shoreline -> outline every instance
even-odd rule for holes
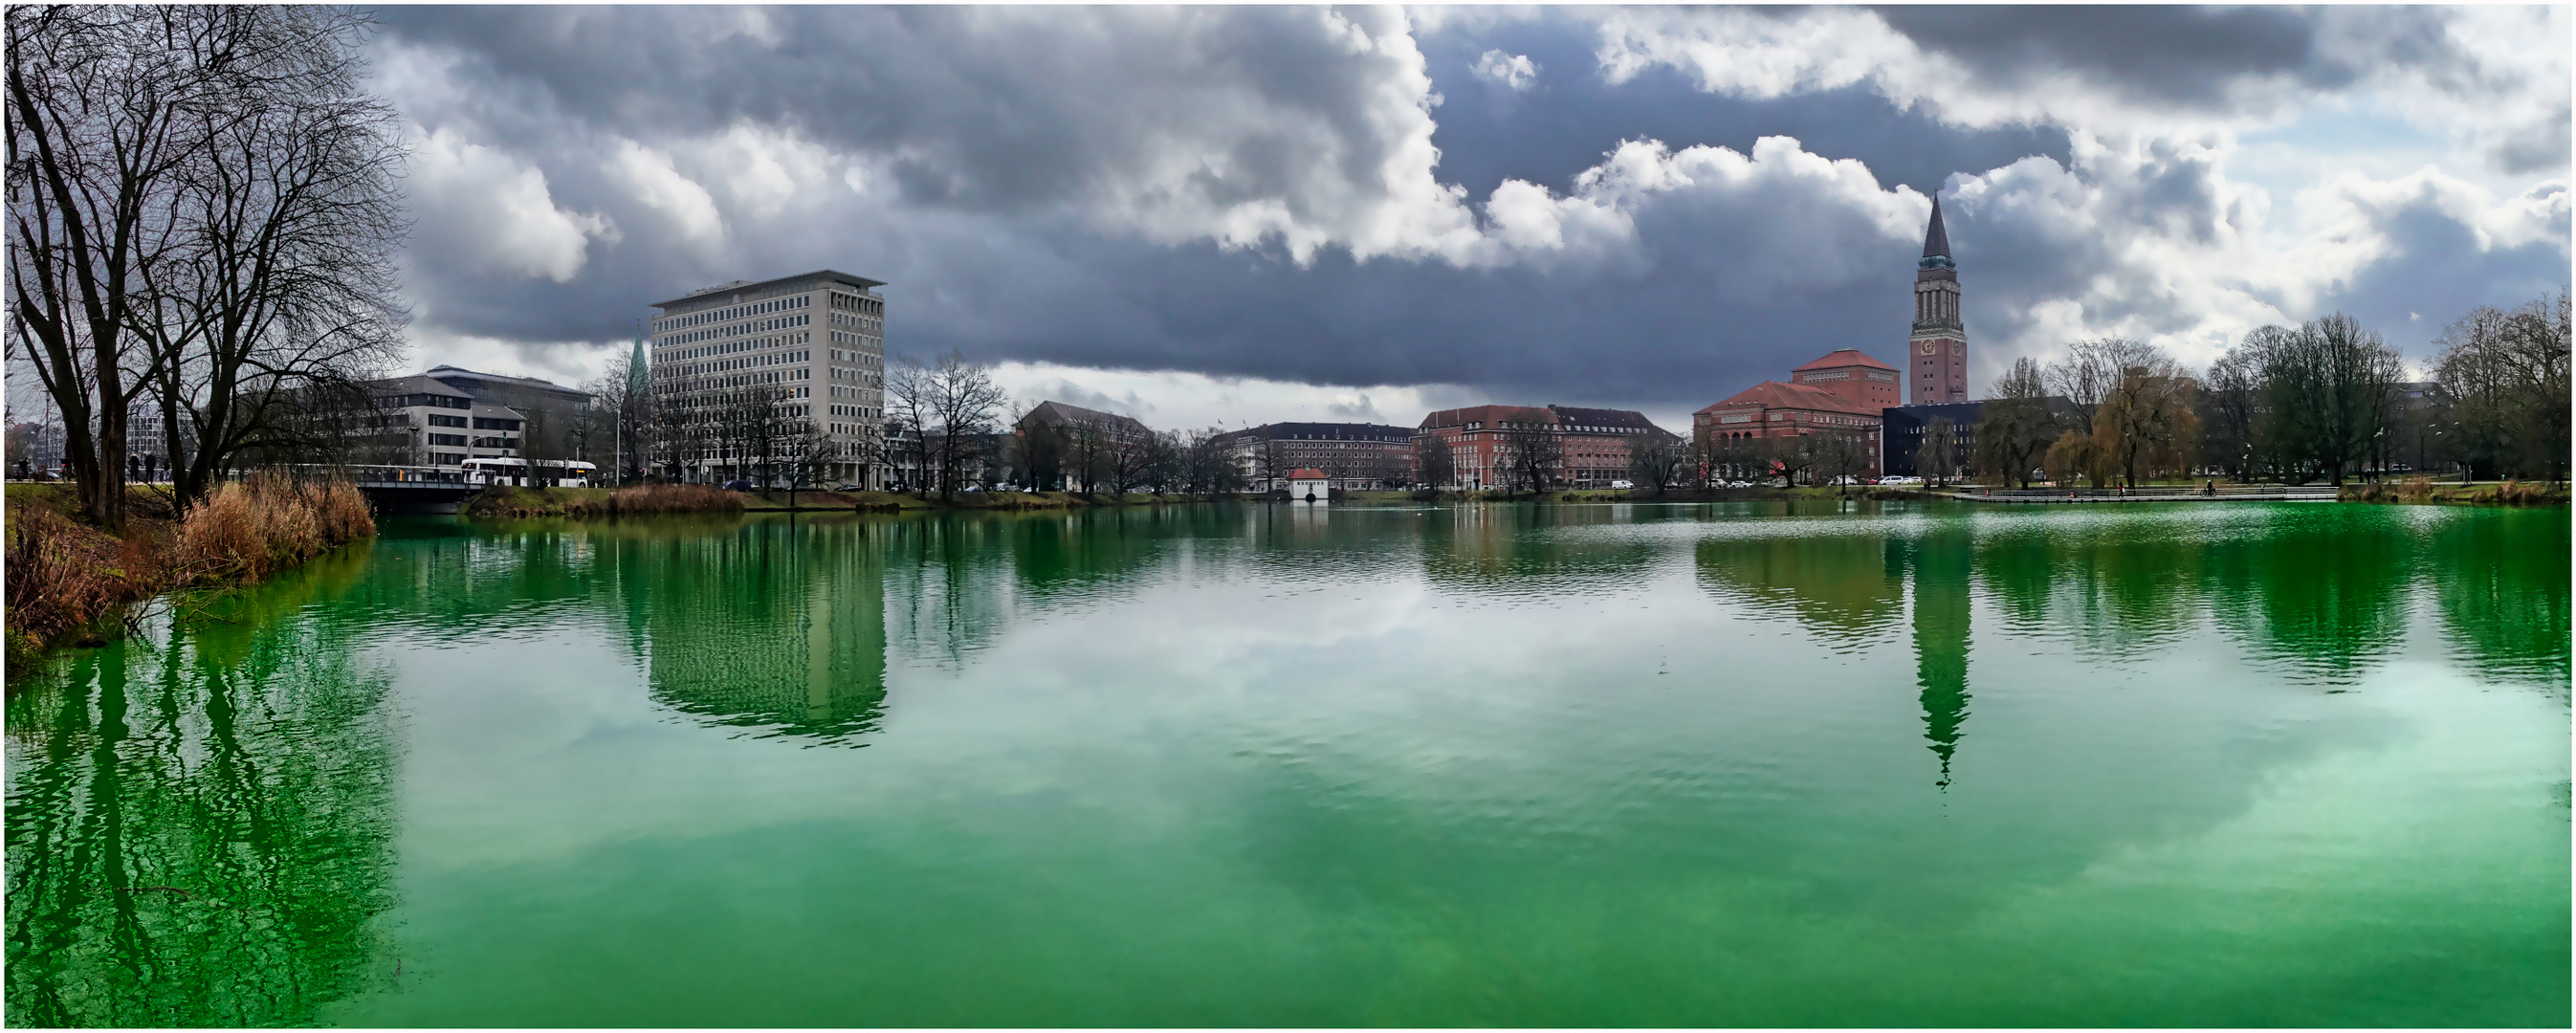
[[[136,606],[189,592],[225,592],[255,585],[377,534],[374,515],[362,496],[347,481],[305,485],[265,475],[223,484],[183,516],[175,514],[169,493],[148,485],[128,485],[130,517],[120,536],[75,520],[77,496],[65,485],[13,481],[6,488],[6,682],[46,669],[60,648],[94,648],[128,631]]]

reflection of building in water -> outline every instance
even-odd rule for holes
[[[1743,539],[1713,538],[1699,543],[1696,556],[1702,585],[1721,595],[1741,598],[1761,614],[1793,617],[1831,649],[1853,649],[1893,630],[1903,604],[1903,545],[1880,535],[1787,535]]]
[[[1926,735],[1940,762],[1939,786],[1950,783],[1950,766],[1968,711],[1967,677],[1971,616],[1969,585],[1973,563],[1973,543],[1965,528],[1949,528],[1929,533],[1918,543],[1913,568],[1913,634]]]
[[[869,524],[782,523],[746,525],[733,535],[668,543],[655,574],[663,587],[650,614],[650,685],[658,702],[718,724],[841,742],[876,729],[885,699],[884,569]]]

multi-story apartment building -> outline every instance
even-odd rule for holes
[[[770,457],[746,454],[745,438],[731,430],[749,419],[783,421],[797,432],[809,432],[824,450],[824,480],[884,487],[884,299],[873,290],[884,283],[829,269],[759,282],[738,281],[651,305],[662,312],[652,323],[650,381],[664,420],[661,466],[697,481],[724,479]]]
[[[1154,432],[1134,418],[1049,400],[1037,404],[1019,419],[1012,432],[1019,442],[1021,475],[1029,478],[1032,487],[1042,490],[1092,489],[1118,480],[1116,471],[1136,465]]]
[[[1336,489],[1367,490],[1401,487],[1410,482],[1412,428],[1362,423],[1299,423],[1268,424],[1220,435],[1217,439],[1234,461],[1249,489],[1264,492],[1285,488],[1288,474],[1299,467],[1321,471]]]
[[[589,435],[585,426],[594,395],[540,379],[491,374],[440,364],[422,375],[497,411],[472,417],[485,422],[469,429],[488,431],[497,430],[501,421],[510,423],[509,431],[521,437],[507,446],[511,451],[505,456],[522,457],[531,453],[540,460],[593,459],[585,453],[596,436],[600,445],[607,442],[605,435]],[[490,455],[502,456],[502,445],[496,442],[478,447],[495,450]],[[496,410],[508,410],[506,417]]]
[[[366,461],[417,466],[458,467],[471,458],[522,458],[526,416],[514,408],[475,398],[441,378],[423,375],[376,382],[372,385],[378,400],[377,417],[383,428],[378,437],[382,454],[363,457]]]
[[[1549,472],[1550,486],[1601,487],[1626,476],[1632,449],[1641,439],[1655,435],[1671,441],[1675,436],[1655,425],[1640,412],[1550,405],[1543,408],[1489,405],[1432,412],[1412,434],[1417,458],[1423,441],[1436,437],[1448,443],[1452,458],[1452,481],[1438,488],[1482,489],[1503,484],[1506,478],[1497,467],[1505,434],[1515,428],[1544,430],[1552,436],[1560,457]]]

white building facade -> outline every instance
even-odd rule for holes
[[[753,404],[810,429],[824,443],[823,479],[877,489],[884,487],[884,298],[873,290],[884,283],[828,269],[760,282],[739,281],[658,303],[651,336],[650,382],[665,427],[657,464],[695,482],[741,476],[753,462],[769,459],[745,454],[740,435],[722,429],[727,414]]]

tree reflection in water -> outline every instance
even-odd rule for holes
[[[2564,510],[2495,512],[2480,519],[2453,519],[2436,528],[2430,539],[2431,567],[2446,638],[2486,676],[2543,686],[2566,699],[2570,678],[2570,549]],[[2555,516],[2556,526],[2541,534],[2514,527],[2515,523],[2542,524]]]
[[[72,655],[61,669],[19,687],[9,702],[7,1023],[13,1026],[261,1026],[309,1023],[320,1006],[390,977],[389,949],[370,920],[391,905],[397,736],[386,702],[390,677],[354,663],[350,637],[298,607],[315,595],[332,593],[364,568],[363,548],[325,558],[279,583],[226,601],[199,618],[158,622],[151,635]]]

